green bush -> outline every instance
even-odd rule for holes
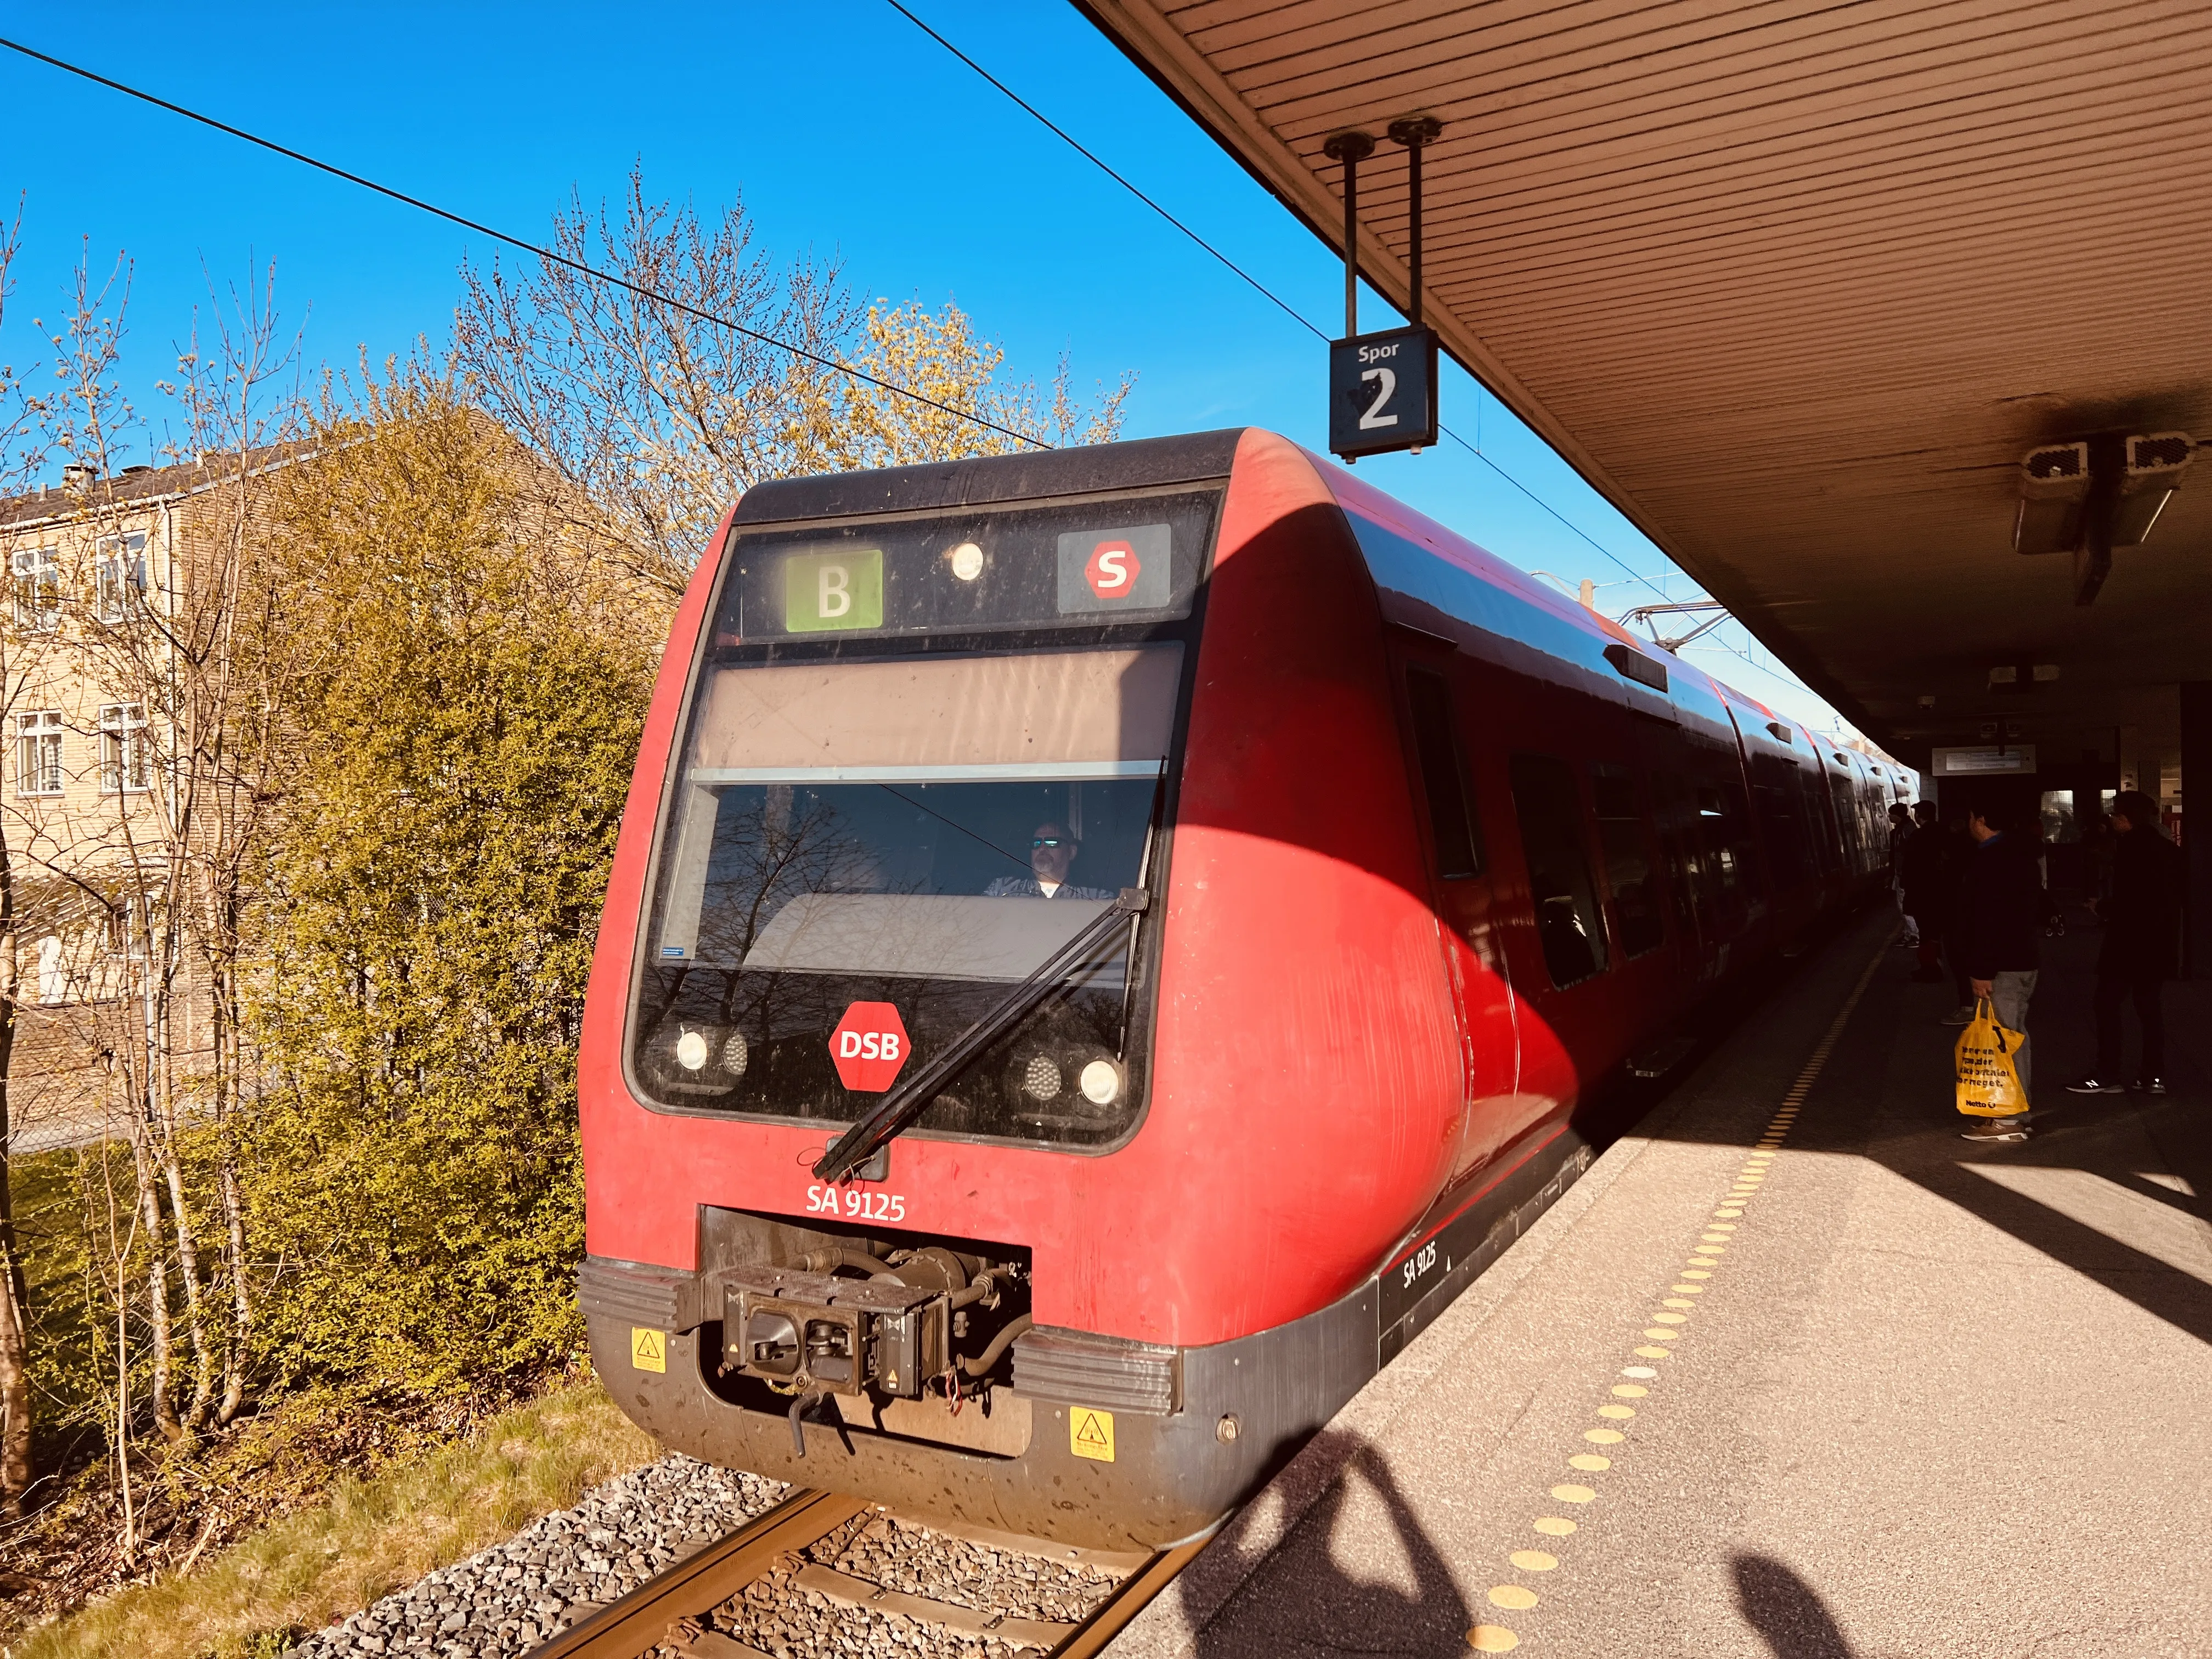
[[[251,1026],[267,1062],[264,1095],[247,1115],[248,1233],[274,1274],[259,1289],[255,1346],[271,1380],[353,1377],[431,1392],[554,1361],[580,1339],[572,1290],[583,1224],[574,1084],[576,1042],[597,919],[649,690],[661,615],[626,595],[519,484],[514,441],[429,385],[405,381],[380,395],[374,424],[332,433],[324,458],[289,481],[280,508],[299,568],[287,626],[318,629],[329,651],[299,696],[297,784],[261,880],[269,969],[251,994]]]

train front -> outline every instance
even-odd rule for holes
[[[1218,1520],[1375,1369],[1374,1264],[1434,1188],[1436,1126],[1381,1127],[1373,1152],[1341,1145],[1348,1113],[1411,1111],[1427,1085],[1402,1075],[1403,1042],[1229,1066],[1237,1040],[1279,1051],[1265,1019],[1313,1024],[1322,1004],[1356,1036],[1367,997],[1402,1028],[1410,960],[1441,971],[1425,902],[1369,874],[1379,854],[1326,844],[1340,816],[1361,836],[1406,817],[1388,703],[1358,690],[1363,578],[1343,548],[1290,584],[1305,624],[1272,599],[1304,542],[1244,560],[1254,598],[1232,603],[1214,545],[1240,489],[1279,525],[1265,483],[1229,487],[1239,434],[766,486],[748,495],[679,615],[642,750],[599,946],[580,1064],[589,1250],[580,1287],[598,1369],[626,1412],[665,1443],[705,1459],[974,1523],[1103,1547],[1160,1547]],[[907,1127],[842,1179],[823,1178],[827,1151],[964,1036],[973,1052]],[[1205,825],[1177,823],[1206,793],[1182,775],[1194,700],[1218,729]],[[1313,788],[1307,744],[1384,759],[1342,798]],[[1332,525],[1310,462],[1269,438],[1275,471]],[[1300,659],[1327,665],[1327,699],[1266,675]],[[1431,1095],[1458,1106],[1448,1012]],[[1240,690],[1200,692],[1202,620],[1215,678]],[[1210,1018],[1214,1008],[1253,1011],[1232,1042]],[[1376,1205],[1373,1164],[1392,1158],[1389,1203]],[[1237,800],[1251,800],[1267,834],[1239,829]],[[1359,929],[1397,929],[1363,955]]]

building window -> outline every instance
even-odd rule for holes
[[[29,632],[52,632],[58,629],[61,612],[60,569],[58,550],[51,548],[16,550],[12,556],[14,615],[18,626]]]
[[[37,948],[37,971],[40,1002],[50,1005],[68,1001],[69,979],[63,941],[58,936],[49,934],[39,939]]]
[[[149,787],[143,704],[132,703],[103,706],[100,711],[100,788],[107,793],[142,791]]]
[[[64,793],[63,749],[63,714],[58,710],[24,713],[17,716],[17,792],[24,795],[58,795]]]
[[[143,604],[147,589],[146,534],[140,532],[109,539],[102,544],[95,560],[95,615],[100,623],[114,623],[125,620],[137,605]]]

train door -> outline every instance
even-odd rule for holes
[[[1866,788],[1854,757],[1839,747],[1823,751],[1829,768],[1826,775],[1845,849],[1845,862],[1854,891],[1862,888],[1880,866],[1879,841],[1869,823],[1866,811]]]
[[[1640,759],[1638,732],[1620,709],[1595,699],[1524,680],[1521,716],[1507,728],[1505,769],[1526,885],[1516,981],[1523,987],[1524,1048],[1538,1026],[1571,1061],[1576,1094],[1608,1071],[1657,1023],[1668,1018],[1675,988],[1665,984],[1664,955],[1650,946],[1648,909],[1639,921],[1633,957],[1608,921],[1603,840],[1595,811],[1594,763],[1607,766],[1608,805],[1619,803],[1620,773],[1630,773],[1628,799],[1619,810],[1635,812],[1632,759]]]
[[[1863,818],[1866,825],[1869,855],[1869,877],[1879,877],[1885,885],[1889,876],[1891,821],[1887,813],[1892,799],[1888,781],[1881,767],[1856,756],[1854,763],[1861,772],[1859,785]]]
[[[1615,995],[1626,999],[1622,1018],[1632,1027],[1649,1029],[1666,1021],[1686,996],[1686,986],[1671,951],[1667,884],[1656,830],[1653,803],[1644,767],[1602,759],[1589,768],[1590,795],[1613,954],[1619,965]]]
[[[1464,738],[1477,812],[1486,830],[1486,954],[1513,1008],[1514,1076],[1510,1096],[1495,1096],[1481,1108],[1486,1118],[1468,1143],[1507,1152],[1572,1107],[1586,1073],[1580,1061],[1602,1032],[1605,1015],[1568,974],[1571,988],[1562,991],[1547,963],[1515,781],[1516,753],[1529,738],[1577,753],[1581,744],[1573,728],[1580,703],[1505,665],[1470,652],[1461,652],[1451,667],[1455,713]],[[1573,796],[1574,843],[1583,848],[1582,925],[1603,946],[1603,925],[1588,855],[1578,787]],[[1501,1077],[1503,1068],[1477,1054],[1471,1088]],[[1460,904],[1476,903],[1472,888]]]
[[[1817,872],[1818,903],[1824,908],[1840,903],[1850,887],[1844,834],[1827,784],[1823,752],[1817,740],[1811,740],[1807,756],[1791,759]]]
[[[1774,925],[1770,882],[1753,822],[1741,756],[1735,747],[1701,749],[1691,771],[1696,832],[1708,877],[1709,913],[1715,918],[1716,971],[1722,974],[1764,953],[1771,940]]]
[[[1814,830],[1807,817],[1808,799],[1796,757],[1791,747],[1792,728],[1778,720],[1760,718],[1764,711],[1740,706],[1731,700],[1729,706],[1739,732],[1771,901],[1775,941],[1784,945],[1801,933],[1820,908],[1821,892]]]
[[[1889,818],[1867,769],[1867,761],[1850,750],[1835,750],[1844,787],[1835,798],[1839,808],[1846,798],[1851,804],[1851,820],[1858,831],[1858,884],[1865,890],[1889,866]]]
[[[1529,1115],[1522,1103],[1516,1003],[1511,970],[1498,923],[1482,807],[1468,741],[1465,686],[1473,667],[1449,646],[1398,629],[1392,670],[1399,684],[1416,798],[1423,805],[1435,910],[1460,1012],[1465,1072],[1465,1103],[1453,1179],[1480,1166],[1522,1131]]]
[[[1668,905],[1673,925],[1673,966],[1686,982],[1700,982],[1715,974],[1722,945],[1714,881],[1698,837],[1695,794],[1680,755],[1667,755],[1645,780],[1652,800]]]

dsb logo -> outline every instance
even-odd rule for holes
[[[1139,557],[1127,540],[1101,541],[1094,550],[1085,568],[1085,577],[1092,592],[1101,599],[1126,599],[1133,593],[1143,568]]]
[[[883,1093],[891,1088],[911,1049],[908,1036],[896,1006],[890,1003],[856,1001],[848,1007],[831,1034],[829,1044],[834,1066],[846,1090]]]

